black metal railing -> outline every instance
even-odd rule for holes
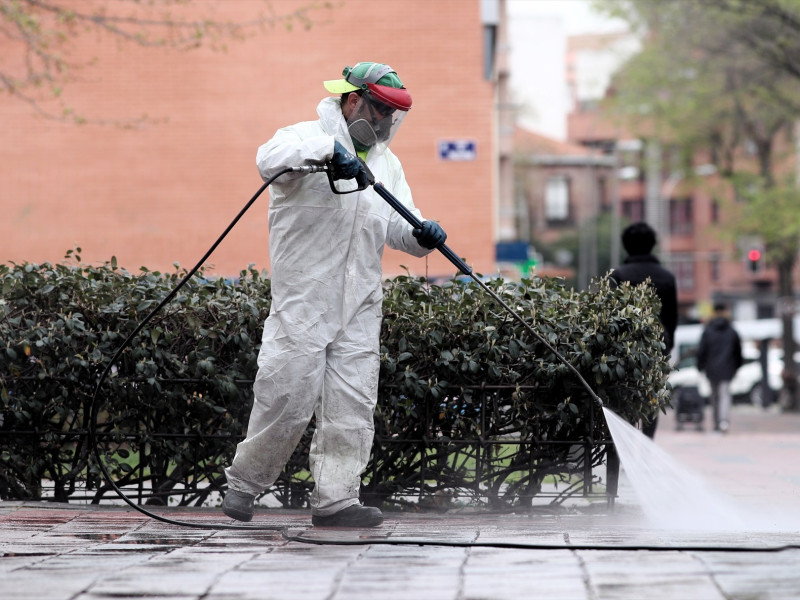
[[[509,415],[508,394],[533,391],[521,386],[483,385],[460,388],[472,392],[472,402],[464,403],[457,398],[427,399],[413,406],[414,416],[392,414],[391,407],[379,402],[372,456],[364,477],[362,496],[369,504],[418,504],[444,508],[456,502],[477,503],[495,508],[532,506],[538,498],[554,505],[575,497],[603,499],[612,505],[616,496],[619,465],[612,443],[597,422],[598,411],[588,399],[583,405],[583,434],[573,439],[536,439],[520,426],[519,415]],[[194,505],[212,502],[226,486],[223,471],[242,435],[233,431],[208,430],[200,424],[190,431],[174,432],[154,431],[142,426],[143,418],[135,430],[126,431],[110,428],[111,419],[99,424],[97,438],[117,483],[136,503]],[[5,497],[41,497],[64,501],[105,502],[115,497],[114,489],[103,480],[90,458],[87,428],[81,413],[66,418],[45,420],[28,429],[0,426],[0,448],[6,449],[0,467],[0,492]],[[284,507],[306,506],[313,484],[308,471],[307,454],[313,432],[313,420],[282,475],[268,493]],[[160,386],[180,385],[187,393],[208,387],[208,380],[184,378],[158,381]],[[82,406],[91,392],[89,385],[64,382],[66,392],[83,396]],[[396,396],[397,389],[389,385],[380,387],[382,396]],[[249,394],[253,381],[237,380],[236,384]],[[241,411],[234,423],[246,422],[249,403]],[[15,383],[24,388],[26,382],[22,378]],[[144,386],[144,380],[131,382]]]

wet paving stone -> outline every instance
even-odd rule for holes
[[[543,518],[506,514],[390,515],[380,528],[361,530],[309,529],[304,513],[275,510],[264,521],[284,529],[291,536],[314,543],[288,540],[277,531],[189,529],[153,521],[145,517],[78,508],[50,513],[37,505],[20,503],[15,510],[0,513],[0,596],[5,600],[96,600],[104,598],[172,598],[184,600],[290,599],[416,598],[465,600],[538,598],[579,600],[688,598],[736,600],[800,598],[800,549],[761,553],[757,549],[796,544],[799,536],[791,532],[729,532],[722,534],[675,532],[649,529],[623,510],[618,514],[572,514]],[[686,551],[685,544],[752,548],[747,552]],[[614,549],[637,544],[676,548],[665,552]],[[214,512],[200,509],[186,518],[214,524]],[[575,546],[607,547],[596,550],[579,549]]]
[[[65,505],[50,503],[0,502],[0,600],[113,600],[144,598],[163,600],[355,600],[440,600],[796,600],[800,599],[800,529],[784,517],[789,509],[800,507],[800,418],[794,432],[782,418],[779,432],[757,431],[738,414],[733,431],[724,438],[693,432],[672,432],[666,417],[655,440],[689,461],[711,481],[751,503],[775,525],[768,530],[708,531],[673,531],[668,523],[657,527],[645,521],[623,478],[614,512],[598,505],[568,510],[551,509],[527,514],[504,514],[469,511],[441,513],[387,513],[383,526],[362,530],[311,528],[309,511],[259,509],[248,529],[227,529],[235,524],[216,509],[161,508],[159,514],[204,527],[184,527],[154,520],[128,507]]]

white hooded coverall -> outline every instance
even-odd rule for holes
[[[272,304],[264,326],[254,390],[254,401],[245,441],[239,442],[233,463],[225,471],[230,488],[258,495],[276,481],[315,413],[316,429],[310,448],[310,467],[316,485],[311,499],[312,514],[328,516],[359,502],[360,479],[369,459],[374,434],[373,413],[377,401],[380,331],[382,315],[381,260],[385,244],[418,257],[430,253],[412,236],[412,227],[370,188],[343,196],[332,193],[325,173],[308,174],[288,173],[272,183],[269,216]],[[257,152],[257,165],[264,181],[285,167],[321,164],[332,158],[335,139],[355,154],[338,97],[322,99],[317,109],[320,119],[282,128]],[[414,204],[399,160],[387,149],[381,154],[372,150],[366,162],[376,178],[422,220]]]

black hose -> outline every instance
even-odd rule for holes
[[[195,274],[266,188],[279,177],[289,172],[298,171],[307,173],[327,170],[324,165],[307,167],[287,167],[269,178],[258,190],[199,261],[167,296],[142,320],[116,351],[106,366],[97,382],[89,409],[88,442],[99,467],[109,485],[124,502],[137,511],[155,520],[168,524],[198,529],[223,530],[277,531],[285,541],[319,545],[360,546],[369,545],[412,546],[440,546],[445,547],[556,550],[685,551],[710,552],[778,552],[791,549],[800,549],[800,545],[791,544],[765,547],[695,546],[613,545],[573,544],[567,543],[563,545],[472,541],[467,542],[435,541],[414,538],[384,539],[322,540],[289,533],[290,526],[196,522],[173,519],[155,513],[133,502],[114,481],[102,460],[97,439],[97,417],[100,407],[99,396],[102,385],[116,362],[135,337],[145,326],[177,293]],[[541,341],[541,336],[520,317],[492,290],[472,274],[471,268],[466,271],[462,271],[470,275],[497,301]],[[602,403],[579,374],[580,379],[591,393],[594,400],[602,406]],[[570,367],[574,368],[544,340],[547,347]]]
[[[250,526],[231,524],[215,524],[211,525],[173,520],[154,513],[135,503],[125,495],[113,480],[100,455],[99,445],[97,441],[97,417],[100,406],[98,399],[101,387],[115,363],[134,338],[161,309],[172,300],[179,290],[191,279],[242,217],[268,186],[280,176],[297,169],[289,167],[280,171],[266,181],[258,190],[199,261],[184,277],[178,284],[137,326],[117,350],[106,366],[97,382],[90,406],[88,432],[88,441],[99,467],[108,483],[121,499],[136,510],[158,521],[181,526],[208,529],[250,529],[282,531],[283,528],[276,526]]]
[[[300,535],[289,535],[285,530],[282,534],[283,539],[294,542],[321,545],[356,546],[383,545],[396,546],[437,546],[455,548],[484,548],[538,550],[548,551],[559,550],[582,551],[593,550],[614,551],[691,552],[722,552],[729,553],[762,552],[774,553],[789,550],[800,549],[800,544],[784,544],[772,546],[728,546],[706,545],[674,545],[628,544],[613,545],[609,544],[573,544],[566,538],[564,544],[549,544],[518,542],[445,541],[441,540],[434,541],[421,539],[407,538],[388,539],[361,537],[354,539],[317,539]]]

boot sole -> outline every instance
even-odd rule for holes
[[[227,507],[223,505],[223,511],[225,515],[236,520],[244,522],[248,522],[252,520],[253,514],[252,512],[250,513],[243,512]]]
[[[384,519],[382,515],[375,516],[369,519],[350,519],[339,517],[335,515],[328,517],[312,516],[312,525],[316,527],[329,527],[352,528],[375,527],[381,524]]]

